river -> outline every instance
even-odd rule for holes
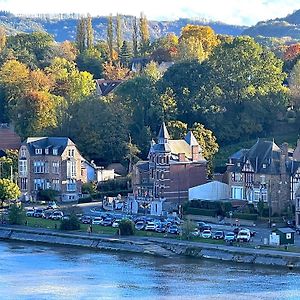
[[[245,299],[249,300],[256,299],[296,299],[300,299],[300,273],[294,272],[279,268],[252,267],[247,265],[231,264],[202,260],[184,258],[172,259],[155,258],[147,256],[105,252],[95,252],[77,248],[52,247],[27,243],[4,242],[0,241],[0,299],[10,300],[15,299],[155,299],[232,299],[236,300]]]

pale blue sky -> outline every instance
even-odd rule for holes
[[[145,0],[115,0],[111,1],[103,0],[0,0],[0,10],[6,10],[14,13],[21,14],[50,13],[67,13],[72,12],[85,14],[89,13],[92,15],[104,15],[120,13],[121,14],[134,15],[138,16],[141,11],[145,13],[149,20],[173,20],[181,17],[196,18],[205,18],[222,21],[231,24],[248,25],[252,25],[262,20],[279,17],[283,17],[295,10],[300,9],[300,0]]]

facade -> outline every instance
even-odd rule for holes
[[[279,213],[292,211],[292,207],[295,203],[296,193],[300,185],[300,162],[294,158],[286,143],[282,144],[280,148],[272,141],[264,141],[259,139],[250,149],[242,149],[232,155],[229,159],[227,166],[227,180],[231,190],[231,199],[245,200],[256,205],[259,201],[263,201],[271,208],[270,213]],[[295,151],[298,152],[297,148]]]
[[[189,201],[196,200],[203,200],[218,201],[227,200],[227,202],[230,198],[230,189],[229,185],[218,181],[213,181],[202,185],[197,186],[190,188],[188,192],[189,200]]]
[[[192,132],[189,132],[183,140],[171,140],[165,124],[163,124],[160,129],[157,139],[157,143],[152,141],[147,161],[141,161],[136,164],[133,169],[133,178],[132,182],[133,188],[133,195],[128,197],[128,210],[136,213],[139,207],[149,207],[151,215],[160,215],[165,211],[177,210],[179,205],[188,199],[188,189],[207,182],[206,160],[202,157],[202,150]]]
[[[69,138],[63,137],[39,137],[35,138],[28,138],[21,146],[19,152],[19,176],[18,183],[23,196],[35,198],[39,190],[50,189],[57,190],[60,194],[62,201],[71,201],[78,200],[81,194],[81,187],[82,183],[87,181],[87,173],[82,163],[84,161],[76,146]]]

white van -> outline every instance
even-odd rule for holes
[[[249,242],[251,238],[251,235],[250,230],[246,229],[241,229],[238,233],[236,240],[239,242],[241,241],[244,242]]]

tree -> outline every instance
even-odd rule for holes
[[[298,61],[293,68],[288,81],[289,81],[290,92],[292,100],[292,105],[299,109],[300,105],[300,61]]]
[[[113,34],[113,18],[111,14],[108,18],[107,35],[107,41],[109,52],[109,58],[111,62],[113,59],[113,39],[114,41]]]
[[[8,215],[8,220],[9,224],[14,225],[24,225],[26,217],[25,211],[22,206],[20,207],[15,204],[14,204],[10,207]]]
[[[107,62],[103,64],[104,70],[104,76],[106,79],[113,80],[122,80],[128,77],[130,71],[128,68],[124,67],[122,67],[119,63],[115,64],[115,65],[110,62]]]
[[[189,58],[183,51],[187,51],[190,56],[190,60],[191,59],[197,59],[201,61],[209,56],[212,51],[219,43],[218,37],[215,32],[208,26],[191,25],[189,24],[182,28],[181,35],[179,39],[179,45],[181,57],[185,58]]]
[[[154,82],[156,82],[162,77],[162,73],[159,71],[157,63],[156,63],[153,61],[152,61],[148,63],[143,70],[143,73]]]
[[[120,235],[124,236],[133,235],[134,235],[135,230],[134,228],[134,224],[131,220],[127,219],[124,219],[120,221],[119,225],[119,229]]]
[[[6,150],[6,156],[0,158],[0,178],[4,178],[9,179],[12,181],[14,180],[18,171],[18,151],[16,150]]]
[[[182,137],[186,135],[188,126],[184,123],[180,121],[170,121],[167,123],[167,127],[169,132],[172,139],[182,139]]]
[[[192,237],[192,233],[194,232],[197,227],[196,223],[190,220],[185,220],[187,221],[184,221],[182,228],[182,233],[184,238],[189,239]]]
[[[131,49],[129,47],[127,42],[125,41],[123,41],[123,42],[119,56],[120,62],[123,67],[128,67],[129,65],[130,60],[132,56]]]
[[[84,18],[83,17],[79,19],[77,24],[76,39],[76,44],[77,48],[80,53],[84,51],[86,48],[86,23]]]
[[[134,17],[132,27],[132,37],[133,53],[134,57],[137,57],[138,55],[138,34],[137,19],[138,18]]]
[[[2,52],[6,45],[6,32],[4,27],[2,26],[0,26],[0,52]]]
[[[295,43],[297,44],[293,44],[287,47],[285,51],[284,50],[283,59],[286,61],[291,61],[297,58],[300,54],[300,43]]]
[[[16,184],[10,180],[5,178],[0,179],[0,196],[1,206],[3,206],[3,202],[7,200],[13,200],[18,198],[21,194],[20,190],[17,184]]]
[[[69,218],[65,219],[62,219],[60,225],[60,230],[68,230],[66,231],[73,230],[79,230],[80,228],[80,223],[78,217],[77,218],[76,214],[71,214]]]
[[[123,39],[122,34],[122,19],[121,15],[117,14],[116,19],[116,46],[118,55],[120,55],[121,49],[123,42],[122,44]]]
[[[150,45],[150,36],[148,24],[148,21],[146,17],[143,13],[141,13],[140,20],[140,42],[140,47],[141,53],[142,55],[146,55],[148,53]]]
[[[166,121],[172,120],[176,119],[177,115],[177,105],[176,101],[175,96],[171,88],[166,88],[165,92],[160,95],[160,100],[163,111],[164,119]]]
[[[126,146],[127,154],[125,157],[125,159],[127,159],[129,163],[128,166],[128,173],[130,173],[132,172],[133,164],[134,164],[139,160],[138,155],[140,152],[140,151],[136,145],[132,144],[132,140],[130,134],[129,137],[129,141],[127,145]]]
[[[57,45],[56,49],[55,47],[56,54],[55,52],[55,57],[58,57],[63,58],[69,61],[75,61],[77,54],[78,51],[74,43],[72,43],[69,41],[65,41]]]
[[[86,49],[92,49],[94,45],[94,33],[92,25],[92,19],[90,15],[88,13],[88,17],[86,19]]]

